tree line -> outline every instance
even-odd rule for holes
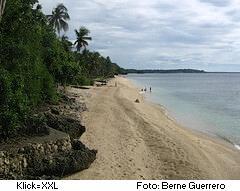
[[[124,71],[117,64],[113,63],[109,57],[103,57],[100,53],[87,50],[88,43],[93,39],[89,36],[91,31],[84,27],[80,27],[79,30],[75,30],[76,39],[73,44],[66,35],[61,36],[61,31],[67,31],[70,18],[67,8],[62,4],[57,5],[49,15],[43,14],[41,5],[35,0],[0,0],[0,96],[0,137],[7,138],[15,135],[21,131],[22,127],[25,127],[28,122],[29,117],[36,106],[47,103],[53,103],[58,101],[59,95],[56,87],[60,84],[64,86],[70,84],[81,85],[89,85],[93,84],[93,80],[99,78],[109,78]]]

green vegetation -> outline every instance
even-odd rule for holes
[[[58,98],[57,88],[58,84],[65,85],[71,84],[80,85],[88,85],[92,84],[94,79],[113,77],[114,74],[118,74],[123,70],[116,64],[112,63],[109,57],[105,58],[98,53],[85,50],[88,43],[90,31],[83,27],[76,31],[77,38],[76,43],[77,51],[73,51],[74,49],[73,45],[66,36],[60,37],[60,30],[66,31],[68,28],[67,20],[70,18],[67,12],[67,8],[62,4],[59,5],[53,10],[52,15],[47,16],[43,14],[37,0],[7,0],[3,14],[0,21],[0,138],[3,139],[19,134],[25,128],[30,115],[35,107],[42,104],[56,102]],[[81,52],[82,46],[85,49]]]

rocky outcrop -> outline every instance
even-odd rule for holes
[[[6,151],[0,151],[0,179],[16,179],[21,177],[24,173],[24,169],[28,168],[27,167],[27,159],[23,156],[25,155],[15,155],[11,154]]]
[[[64,95],[63,101],[60,105],[49,106],[42,111],[30,117],[23,132],[29,137],[23,138],[23,142],[12,145],[6,144],[8,146],[0,148],[0,179],[57,179],[69,174],[89,168],[90,164],[95,160],[97,151],[87,148],[79,139],[86,130],[86,128],[82,125],[78,116],[81,112],[87,109],[85,104],[76,101],[76,99]],[[18,149],[9,149],[12,147],[18,147]],[[74,113],[77,115],[70,115]]]
[[[70,137],[74,139],[78,138],[84,133],[86,129],[81,123],[81,122],[70,117],[68,117],[61,115],[56,115],[52,113],[48,112],[45,113],[46,121],[47,125],[50,127],[55,129],[66,133],[70,135]]]
[[[90,150],[82,144],[83,147],[80,148],[76,150],[71,150],[67,152],[58,153],[55,155],[50,156],[46,158],[46,157],[41,160],[43,160],[42,162],[38,162],[40,168],[36,172],[36,167],[33,166],[33,171],[35,174],[35,176],[39,176],[39,175],[43,174],[46,176],[53,176],[61,177],[64,175],[72,173],[83,170],[89,168],[90,164],[96,159],[96,151],[94,150]]]
[[[78,140],[73,140],[72,143],[69,135],[68,137],[58,140],[54,142],[43,143],[43,144],[38,143],[30,144],[26,146],[19,149],[18,153],[10,153],[6,151],[0,152],[0,179],[53,179],[59,178],[67,174],[75,172],[82,170],[87,169],[90,165],[96,158],[96,150],[90,150],[83,144]]]

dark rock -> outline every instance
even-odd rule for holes
[[[72,143],[69,137],[67,138],[59,139],[54,142],[38,143],[30,144],[22,149],[20,148],[18,153],[14,154],[9,154],[6,152],[1,152],[0,159],[2,169],[0,175],[0,179],[51,179],[57,179],[65,175],[86,169],[89,167],[92,162],[96,159],[96,155],[97,151],[88,149],[87,147],[78,140],[73,140]],[[49,152],[48,148],[55,146],[59,147],[64,147],[65,149],[52,150]]]
[[[41,157],[32,161],[31,166],[28,167],[28,171],[27,174],[29,174],[35,177],[39,176],[43,176],[47,177],[52,176],[58,177],[62,177],[65,175],[79,171],[89,168],[90,164],[96,159],[96,151],[92,150],[89,150],[89,149],[85,147],[84,149],[80,150],[72,150],[69,152],[58,153],[49,157]]]
[[[67,96],[68,95],[63,94],[62,97],[62,101],[67,105],[64,105],[64,108],[70,110],[68,109],[74,110],[80,112],[82,112],[87,110],[86,104],[82,102],[76,101],[76,98]],[[53,114],[59,115],[58,112],[52,111]],[[73,96],[77,97],[76,96],[75,94],[73,95],[71,96]]]
[[[63,101],[69,104],[69,103],[72,104],[77,101],[76,100],[75,98],[72,98],[64,94],[61,95],[62,101]]]
[[[72,104],[70,107],[71,109],[81,113],[82,112],[87,111],[87,107],[85,103],[83,103],[79,102],[79,103]]]
[[[137,99],[136,98],[135,103],[140,103],[139,99]]]
[[[51,113],[56,114],[54,115],[59,115],[60,113],[59,108],[53,107],[51,109]]]
[[[84,151],[89,149],[80,141],[81,140],[75,139],[73,140],[72,140],[71,144],[72,142],[72,149],[75,150],[80,150]],[[96,155],[97,151],[98,150],[92,150],[90,151],[95,152]]]
[[[53,157],[50,165],[47,165],[46,171],[44,173],[45,175],[49,175],[62,176],[67,174],[72,173],[83,170],[89,168],[90,164],[96,159],[96,153],[86,148],[84,149],[86,150],[74,150],[68,153],[60,154]]]
[[[73,141],[72,139],[72,146],[73,150],[84,150],[86,148],[84,144],[79,140],[78,139],[74,139]]]
[[[70,137],[74,139],[78,138],[85,132],[86,128],[80,122],[80,121],[74,119],[69,117],[59,115],[55,115],[49,112],[46,112],[45,114],[47,121],[47,125],[54,129],[64,132],[69,134]]]

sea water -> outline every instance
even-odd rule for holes
[[[240,73],[177,73],[173,74],[130,74],[126,77],[141,89],[147,88],[146,98],[156,103],[163,105],[167,110],[178,122],[187,127],[220,137],[234,144],[236,148],[240,149],[240,77]],[[152,88],[152,92],[148,91],[151,86]]]

